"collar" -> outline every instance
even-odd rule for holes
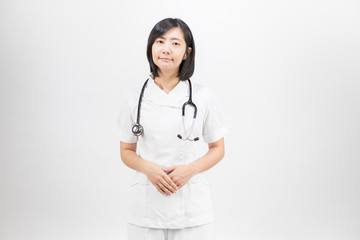
[[[159,86],[157,86],[153,78],[151,77],[150,77],[144,92],[143,101],[162,106],[167,106],[181,108],[184,102],[186,102],[189,96],[189,86],[188,81],[180,81],[168,94],[163,91]]]

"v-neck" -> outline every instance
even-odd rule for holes
[[[187,81],[181,81],[181,79],[174,88],[168,93],[164,91],[155,83],[154,79],[150,77],[149,82],[144,93],[143,99],[144,101],[148,101],[158,105],[168,106],[172,106],[177,107],[182,105],[186,100],[189,96],[189,87]]]
[[[167,93],[156,84],[155,79],[151,78],[150,78],[153,82],[153,83],[157,89],[167,96],[173,95],[172,93],[177,90],[175,89],[181,84],[181,80],[172,88],[173,89],[168,92],[170,93]]]

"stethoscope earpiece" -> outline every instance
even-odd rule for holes
[[[182,140],[196,141],[200,140],[199,139],[199,137],[196,137],[193,139],[188,138],[184,139],[182,137],[179,133],[177,136],[177,137]]]

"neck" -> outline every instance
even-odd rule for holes
[[[156,84],[164,91],[167,93],[168,93],[178,84],[180,80],[178,76],[177,77],[178,73],[177,72],[175,73],[169,73],[159,72],[159,76],[154,79]]]

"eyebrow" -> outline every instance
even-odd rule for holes
[[[170,38],[170,40],[174,40],[183,41],[181,39],[177,38]],[[161,39],[167,39],[164,37],[157,37]]]

